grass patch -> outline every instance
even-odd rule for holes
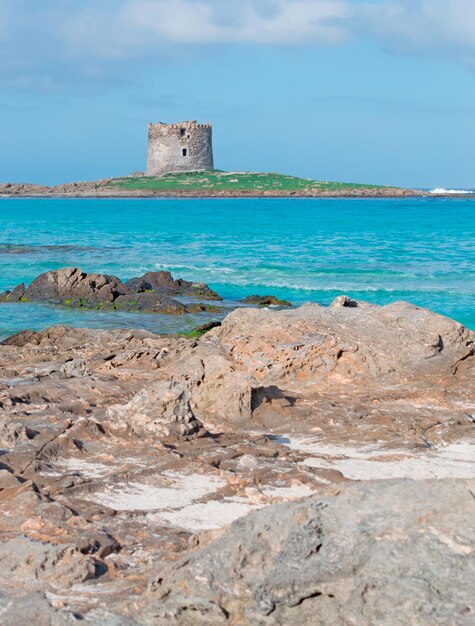
[[[180,336],[191,339],[198,339],[202,337],[208,331],[200,330],[193,330],[188,332],[178,333],[178,336]]]
[[[208,332],[214,328],[221,326],[221,322],[210,322],[208,323],[194,328],[190,331],[181,333],[178,333],[178,337],[179,336],[185,337],[191,339],[199,339]]]
[[[373,189],[384,189],[388,187],[373,185],[319,181],[290,176],[276,173],[228,172],[214,171],[173,173],[157,177],[147,177],[147,176],[119,178],[109,182],[108,186],[117,187],[124,190],[140,190],[168,192],[183,191],[243,191],[250,192],[281,191],[286,193],[313,190],[335,192],[346,192],[354,190]]]

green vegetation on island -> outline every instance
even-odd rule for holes
[[[208,191],[239,192],[277,192],[281,191],[285,193],[310,191],[321,192],[339,192],[343,193],[352,191],[388,189],[388,187],[373,185],[319,181],[275,173],[231,172],[213,170],[211,171],[170,173],[155,177],[145,176],[136,176],[113,179],[107,185],[125,190],[136,191],[142,190],[162,192],[193,191],[204,192]]]
[[[0,195],[9,196],[94,197],[152,197],[156,196],[183,197],[352,197],[356,198],[371,197],[408,197],[429,195],[425,192],[389,186],[355,183],[320,181],[276,173],[240,172],[226,172],[218,170],[167,173],[151,177],[141,173],[126,176],[100,180],[60,184],[53,187],[31,184],[0,184]]]

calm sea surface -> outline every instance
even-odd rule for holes
[[[177,277],[206,282],[226,298],[236,300],[250,294],[273,294],[298,304],[314,300],[326,305],[336,296],[343,293],[378,304],[404,299],[452,317],[475,330],[475,200],[461,198],[393,199],[191,199],[5,199],[0,199],[0,290],[11,288],[22,281],[29,282],[41,272],[66,266],[79,265],[83,270],[110,273],[126,279],[149,270],[168,269]],[[81,311],[36,304],[0,304],[0,338],[25,328],[38,329],[60,323],[78,326],[105,327],[143,327],[159,332],[183,330],[205,321],[207,315],[172,317],[154,315]]]

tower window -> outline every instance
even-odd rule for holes
[[[182,152],[184,157],[188,156],[187,155],[187,151],[188,153],[187,149],[183,149]]]
[[[180,131],[180,136],[183,137],[185,136],[186,130],[185,128],[181,128]]]

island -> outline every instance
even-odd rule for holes
[[[148,128],[148,142],[147,165],[144,172],[138,172],[121,177],[107,178],[94,181],[65,183],[53,186],[27,183],[0,183],[0,197],[24,196],[29,197],[181,197],[187,198],[206,197],[358,197],[363,198],[432,196],[428,191],[370,184],[325,181],[303,178],[274,172],[224,171],[215,167],[213,144],[213,128],[211,122],[199,123],[195,120],[172,123],[149,123]]]
[[[227,172],[219,170],[201,171],[170,172],[155,176],[151,176],[141,173],[115,178],[110,178],[93,181],[68,183],[50,186],[27,183],[0,183],[0,196],[57,197],[218,197],[403,197],[429,196],[429,193],[418,190],[367,184],[321,181],[276,173],[238,172]]]

